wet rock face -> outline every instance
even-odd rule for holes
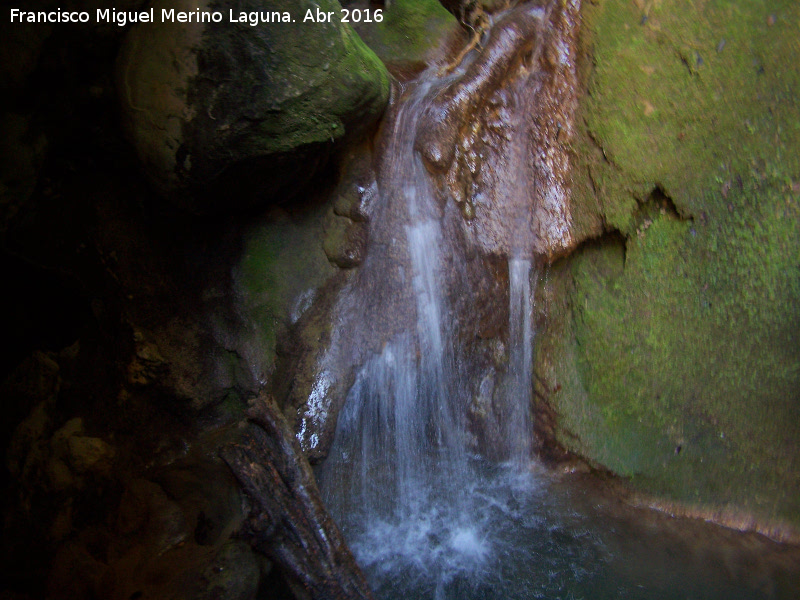
[[[740,1],[735,14],[720,6],[684,2],[655,4],[605,0],[585,6],[587,44],[593,55],[576,152],[575,186],[576,220],[597,206],[605,234],[553,269],[540,306],[548,306],[546,329],[537,336],[539,388],[558,414],[557,434],[566,447],[631,478],[635,488],[722,514],[733,508],[779,524],[773,532],[800,524],[800,475],[796,468],[800,443],[800,357],[797,340],[800,329],[800,156],[793,149],[800,145],[800,107],[785,91],[800,89],[800,75],[794,67],[797,40],[789,25],[800,19],[800,4],[784,1],[768,8]]]
[[[388,74],[382,64],[347,25],[336,19],[329,23],[303,23],[303,14],[312,4],[285,0],[252,0],[211,4],[202,0],[183,0],[177,3],[155,2],[154,10],[222,11],[223,22],[179,25],[172,23],[139,24],[130,31],[120,52],[117,77],[126,133],[135,146],[148,176],[158,189],[194,213],[214,213],[266,202],[295,192],[299,181],[306,181],[326,157],[330,144],[374,122],[381,115],[389,96]],[[231,9],[235,15],[257,11],[284,20],[288,14],[295,22],[249,24],[228,22]],[[326,0],[318,4],[322,11],[339,11],[338,1]]]
[[[577,102],[576,91],[578,84],[576,61],[580,2],[526,4],[498,18],[487,38],[482,51],[428,113],[416,144],[431,171],[438,176],[444,201],[456,201],[465,217],[464,228],[468,242],[483,254],[503,254],[542,255],[551,261],[573,249],[577,242],[572,232],[569,147]]]
[[[475,400],[470,418],[476,446],[490,454],[492,445],[500,447],[491,396],[503,394],[503,385],[488,385],[495,369],[501,380],[508,369],[505,358],[496,355],[508,336],[508,258],[515,255],[553,260],[576,246],[571,226],[569,142],[576,105],[577,68],[575,62],[579,2],[529,3],[497,16],[483,47],[469,54],[462,65],[451,73],[442,63],[438,77],[427,71],[418,82],[397,87],[398,102],[387,116],[377,146],[373,171],[349,192],[367,206],[363,218],[344,207],[340,197],[328,221],[326,254],[335,265],[353,267],[330,310],[319,304],[298,327],[289,383],[275,390],[309,460],[324,460],[333,439],[338,414],[361,365],[408,329],[419,309],[412,290],[403,282],[422,267],[414,264],[409,238],[412,228],[425,238],[437,238],[444,258],[435,268],[438,288],[442,290],[443,320],[458,323],[454,353],[466,357],[455,366],[462,370],[464,402]],[[425,230],[408,225],[428,219],[431,225]],[[429,247],[426,260],[438,261]],[[415,199],[434,198],[432,205]]]

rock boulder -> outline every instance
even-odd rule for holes
[[[293,2],[289,0],[247,0],[211,4],[205,0],[182,0],[168,3],[163,0],[154,3],[155,22],[133,26],[123,43],[118,61],[117,76],[124,128],[155,188],[193,213],[219,213],[288,197],[323,163],[333,143],[370,125],[381,115],[389,96],[389,77],[383,65],[348,25],[335,18],[328,22],[303,22],[307,9],[338,13],[340,6],[335,0]],[[220,23],[193,23],[161,22],[162,9],[179,11],[222,14]],[[249,17],[257,12],[273,22],[232,22],[243,14]],[[274,22],[288,17],[291,22]]]

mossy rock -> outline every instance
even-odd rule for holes
[[[627,477],[641,490],[690,504],[745,511],[764,519],[800,525],[800,232],[800,74],[795,67],[800,51],[796,41],[800,7],[796,2],[678,2],[603,0],[585,10],[587,43],[595,58],[583,107],[587,143],[579,150],[584,170],[578,173],[576,205],[600,209],[607,233],[554,268],[541,295],[550,300],[550,324],[539,342],[537,368],[551,388],[550,399],[560,416],[561,441],[570,448]]]
[[[423,65],[431,54],[442,42],[458,32],[460,27],[457,21],[441,4],[438,0],[394,0],[384,11],[381,22],[363,23],[355,26],[356,30],[365,42],[377,55],[382,61],[394,69],[402,69],[404,65]],[[358,8],[362,3],[353,3],[351,8]]]
[[[325,216],[330,208],[326,203],[299,214],[292,214],[279,210],[274,211],[250,226],[244,237],[243,254],[234,269],[234,281],[238,313],[248,329],[241,343],[240,353],[257,373],[257,377],[263,381],[273,371],[277,341],[311,304],[318,290],[337,270],[328,260],[323,249],[323,232]]]
[[[256,26],[228,22],[228,8],[206,0],[182,0],[177,3],[155,2],[155,9],[223,11],[221,23],[143,23],[132,27],[123,44],[118,62],[118,83],[125,129],[154,185],[169,198],[194,213],[219,213],[285,199],[298,191],[298,182],[308,181],[336,141],[361,134],[381,116],[389,98],[389,76],[384,66],[347,23],[338,18],[342,6],[335,0],[248,0],[236,3],[234,14],[257,12],[287,14],[290,22],[261,23]],[[307,11],[334,12],[338,16],[327,22],[303,22]]]

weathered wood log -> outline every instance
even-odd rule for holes
[[[255,549],[274,561],[293,585],[314,600],[372,599],[367,582],[345,542],[341,533],[324,506],[310,466],[300,449],[282,414],[272,399],[262,394],[248,414],[249,421],[236,442],[222,446],[220,455],[238,480],[252,504],[249,518],[242,533]]]

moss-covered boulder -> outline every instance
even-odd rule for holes
[[[437,47],[450,37],[458,34],[459,26],[457,21],[441,4],[438,0],[394,0],[383,8],[381,20],[364,21],[354,26],[365,43],[400,77],[409,68],[413,71],[423,66]],[[366,8],[368,2],[351,4],[357,11],[362,4]]]
[[[588,94],[583,104],[586,129],[575,189],[587,213],[600,214],[606,233],[552,268],[539,305],[548,310],[549,325],[540,338],[537,362],[542,392],[559,413],[558,437],[564,445],[629,478],[636,488],[665,498],[733,514],[744,512],[769,521],[800,525],[800,199],[800,119],[797,27],[800,5],[788,0],[773,3],[601,0],[585,10],[587,45],[593,55]]]
[[[337,0],[253,0],[213,3],[204,0],[156,1],[156,23],[142,23],[131,29],[123,45],[118,63],[118,84],[126,130],[155,186],[195,213],[219,212],[289,196],[314,172],[334,142],[373,123],[381,115],[389,96],[389,79],[382,63],[339,16],[341,8]],[[220,23],[194,23],[160,22],[161,10],[220,12]],[[337,17],[325,22],[305,21],[306,10],[334,13]],[[252,25],[248,20],[256,13],[272,20]],[[244,15],[246,22],[231,22],[230,15],[237,19]]]

